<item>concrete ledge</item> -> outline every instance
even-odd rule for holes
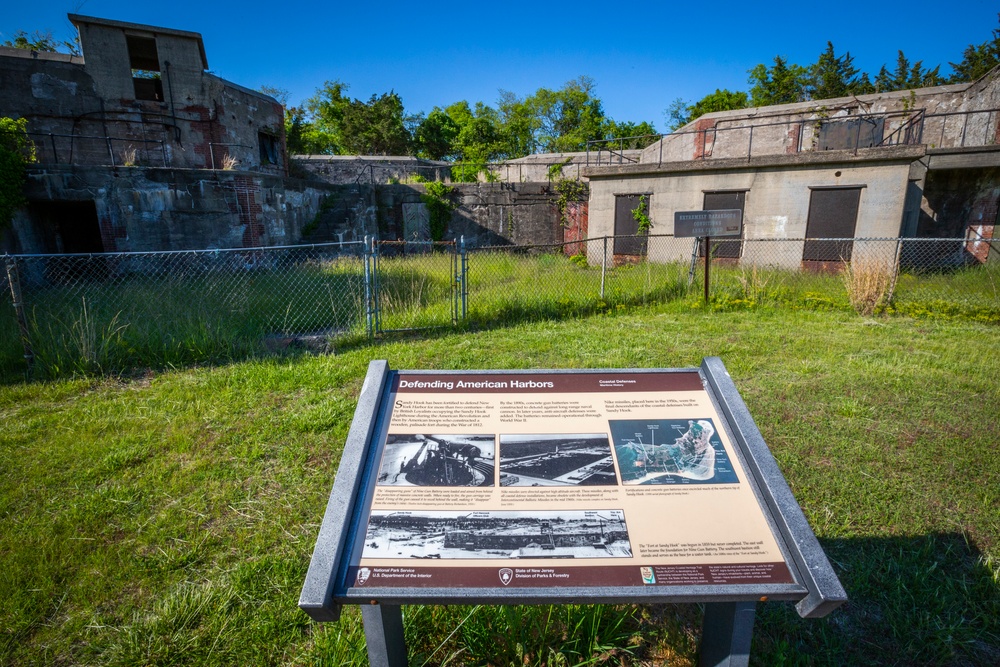
[[[873,162],[909,162],[923,157],[927,152],[923,145],[913,146],[906,145],[888,147],[859,149],[856,153],[852,150],[814,151],[789,154],[765,155],[749,158],[722,158],[658,163],[643,163],[602,167],[589,167],[582,170],[583,175],[593,179],[639,176],[685,172],[705,172],[725,170],[739,170],[774,167],[792,167],[799,165],[868,163]]]
[[[979,146],[956,148],[927,149],[929,170],[957,169],[995,167],[1000,166],[1000,144],[991,146]]]

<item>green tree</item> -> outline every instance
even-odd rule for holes
[[[356,99],[350,100],[343,108],[339,131],[340,131],[339,144],[345,154],[370,155],[409,155],[411,139],[404,122],[404,110],[401,98],[392,91],[380,95],[374,95],[366,102]]]
[[[744,109],[751,105],[747,93],[740,91],[731,91],[727,89],[716,89],[716,91],[706,96],[692,105],[688,105],[680,98],[676,99],[665,111],[672,130],[676,130],[706,114],[721,111]]]
[[[343,96],[349,86],[338,80],[325,82],[315,95],[305,100],[302,112],[296,115],[300,123],[299,130],[305,152],[316,154],[342,154],[344,151],[340,140],[343,115],[349,99]]]
[[[503,152],[503,138],[497,111],[479,101],[472,108],[465,100],[446,107],[446,111],[459,128],[455,143],[460,159],[466,162],[477,165],[492,161],[505,156]]]
[[[607,118],[603,133],[605,139],[625,139],[625,141],[614,145],[627,149],[639,149],[644,148],[658,140],[658,135],[653,124],[646,121],[638,123],[630,121],[618,122]]]
[[[403,155],[410,153],[411,138],[406,126],[402,99],[392,91],[371,97],[367,102],[345,96],[348,84],[335,80],[325,82],[315,95],[305,101],[304,112],[293,108],[286,119],[286,134],[293,135],[291,145],[306,152],[322,154]]]
[[[59,41],[54,38],[51,31],[36,31],[30,35],[25,30],[17,30],[12,38],[1,43],[5,46],[40,52],[62,52],[74,55],[80,55],[78,36],[72,41]]]
[[[995,28],[992,32],[993,38],[977,45],[970,45],[964,50],[962,62],[956,63],[949,63],[953,69],[953,73],[949,80],[950,83],[972,82],[983,76],[1000,63],[1000,29]]]
[[[525,156],[538,151],[537,137],[541,127],[541,122],[531,104],[525,99],[517,96],[510,91],[500,90],[497,113],[501,145],[500,152],[503,158],[512,159]]]
[[[884,64],[875,78],[874,84],[877,91],[882,92],[913,89],[930,86],[940,85],[944,81],[939,74],[940,66],[930,69],[923,68],[922,60],[911,64],[902,50],[898,50],[896,69],[890,73]]]
[[[27,135],[27,120],[23,118],[15,119],[0,116],[0,231],[4,230],[10,223],[15,212],[25,203],[23,189],[26,178],[25,165],[35,160],[34,147]]]
[[[811,82],[809,93],[811,99],[817,100],[841,97],[868,92],[873,87],[866,75],[862,76],[858,69],[853,66],[853,57],[848,52],[841,56],[837,56],[832,42],[828,41],[827,48],[810,68]]]
[[[456,141],[461,129],[455,121],[445,111],[435,106],[431,113],[420,120],[414,133],[414,147],[419,156],[436,160],[456,157]]]
[[[582,76],[568,82],[559,91],[540,88],[524,102],[537,119],[536,145],[544,152],[560,152],[584,150],[587,141],[603,138],[604,114],[601,100],[594,95],[595,83],[590,77]]]
[[[807,68],[796,64],[789,64],[786,59],[781,56],[775,56],[773,65],[769,67],[762,63],[749,70],[750,96],[751,105],[756,107],[801,102],[807,100],[809,81],[809,72]]]

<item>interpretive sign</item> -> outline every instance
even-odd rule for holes
[[[793,600],[803,616],[823,616],[844,601],[844,593],[722,364],[713,357],[696,369],[543,371],[390,371],[384,362],[372,362],[299,603],[316,620],[335,620],[341,604],[495,603],[731,600],[749,605],[751,629],[753,604],[762,599]]]
[[[674,213],[674,237],[699,237],[738,236],[742,234],[743,211],[739,209],[722,209],[720,210],[696,211],[680,211]]]

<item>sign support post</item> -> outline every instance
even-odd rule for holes
[[[707,305],[709,301],[710,271],[711,261],[710,254],[711,256],[711,237],[709,236],[704,237],[705,251],[705,265],[704,288],[704,300]]]
[[[362,617],[370,667],[408,667],[408,662],[401,609],[400,605],[374,604],[362,605]]]
[[[749,659],[755,613],[756,602],[717,602],[705,604],[702,641],[700,647],[699,663],[701,667],[746,667],[749,663]]]

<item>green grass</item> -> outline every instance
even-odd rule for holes
[[[843,309],[704,307],[683,299],[663,305],[621,310],[596,306],[593,314],[563,321],[541,321],[356,347],[338,355],[254,359],[221,366],[136,374],[126,379],[91,377],[5,384],[0,393],[0,664],[217,665],[349,665],[364,662],[364,637],[355,609],[336,624],[315,625],[296,609],[297,598],[369,358],[387,358],[393,368],[693,367],[706,355],[721,355],[845,586],[851,602],[824,620],[801,620],[787,603],[760,604],[753,650],[755,664],[995,664],[1000,661],[1000,404],[1000,360],[991,350],[997,327],[965,319],[862,318]],[[698,606],[404,607],[411,665],[695,664],[701,616]]]

